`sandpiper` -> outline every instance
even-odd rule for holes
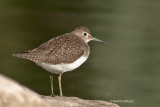
[[[64,72],[72,71],[73,70],[77,68],[84,63],[87,59],[90,53],[90,48],[88,44],[89,40],[90,42],[91,40],[100,42],[105,43],[105,42],[95,38],[91,36],[91,34],[88,28],[84,27],[79,27],[75,29],[72,32],[64,34],[60,36],[58,36],[42,44],[38,47],[32,50],[31,50],[16,54],[14,54],[12,55],[21,58],[30,60],[34,62],[39,66],[52,73],[58,74],[59,74],[58,80],[59,82],[60,96],[63,96],[62,92],[61,83],[61,77]],[[50,79],[51,83],[51,96],[54,96],[53,87],[53,77],[51,73]]]

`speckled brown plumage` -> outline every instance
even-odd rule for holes
[[[61,36],[56,37],[43,44],[36,48],[32,50],[26,51],[22,53],[18,54],[13,54],[14,56],[30,60],[34,62],[49,72],[57,74],[60,74],[58,78],[60,92],[60,96],[63,96],[61,84],[61,75],[65,72],[71,71],[77,68],[84,63],[87,59],[89,55],[90,51],[90,49],[87,43],[92,40],[105,43],[105,42],[102,41],[91,36],[90,31],[85,27],[79,27],[69,33],[67,33]],[[53,78],[54,77],[50,76],[51,84],[51,96],[54,96],[53,89]]]
[[[21,58],[28,59],[34,62],[39,63],[43,63],[41,62],[57,65],[55,64],[67,63],[71,63],[75,61],[83,55],[83,56],[87,56],[89,54],[90,50],[88,44],[83,41],[83,39],[82,39],[76,35],[74,31],[82,30],[87,32],[90,33],[88,29],[84,27],[80,27],[80,28],[74,30],[73,32],[64,34],[64,35],[53,38],[45,43],[44,43],[38,47],[32,50],[26,51],[22,53],[18,54],[15,54],[13,55]]]

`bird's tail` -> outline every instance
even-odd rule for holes
[[[13,54],[13,56],[20,58],[27,59],[27,53],[29,52],[22,52],[24,53]]]

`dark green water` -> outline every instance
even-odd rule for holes
[[[0,0],[0,50],[1,48],[0,57],[0,73],[10,77],[40,94],[49,95],[50,93],[49,73],[37,66],[32,62],[25,60],[16,58],[12,56],[12,53],[16,53],[34,48],[51,38],[73,30],[75,27],[83,25],[88,27],[91,31],[93,36],[108,42],[108,45],[91,42],[89,44],[91,48],[91,54],[88,60],[79,68],[71,72],[65,73],[62,77],[62,82],[63,92],[65,96],[76,96],[85,99],[96,99],[109,101],[114,100],[133,100],[133,103],[117,102],[118,105],[125,107],[156,107],[160,106],[160,0],[78,0],[34,0]],[[55,93],[59,94],[57,79],[57,75],[55,75],[54,82]]]

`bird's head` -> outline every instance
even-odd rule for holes
[[[103,43],[107,43],[103,41],[96,38],[92,37],[90,32],[88,28],[84,27],[79,27],[75,29],[72,33],[77,36],[84,40],[87,44],[88,42],[93,40],[94,41],[100,42]]]

